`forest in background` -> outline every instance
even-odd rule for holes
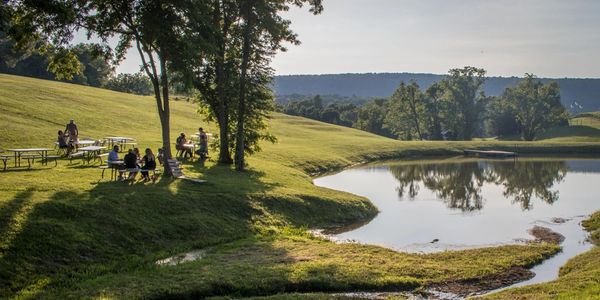
[[[346,99],[355,104],[360,105],[370,99],[378,97],[388,97],[392,95],[400,82],[407,82],[414,81],[422,88],[426,89],[435,83],[443,79],[444,75],[417,73],[365,73],[361,74],[335,74],[313,75],[295,75],[275,76],[273,88],[277,97],[277,103],[284,104],[292,100],[304,100],[303,97],[320,95],[327,103],[329,99]],[[553,80],[561,86],[561,100],[564,106],[571,112],[584,112],[600,110],[600,79],[556,78],[558,79],[538,78],[543,84]],[[487,77],[482,89],[486,95],[497,96],[503,93],[506,87],[515,86],[522,77]]]

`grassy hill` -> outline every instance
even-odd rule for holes
[[[127,184],[102,180],[97,166],[61,160],[58,167],[35,165],[32,169],[12,168],[0,173],[0,298],[166,298],[220,296],[256,296],[287,292],[321,292],[363,290],[409,290],[435,285],[459,282],[481,282],[491,277],[510,276],[511,270],[536,264],[556,252],[558,247],[547,244],[510,246],[425,255],[398,253],[381,247],[353,244],[336,244],[308,235],[304,228],[318,228],[366,220],[376,215],[376,209],[367,199],[346,193],[315,187],[311,181],[311,175],[370,160],[411,156],[461,153],[464,148],[518,149],[522,152],[569,153],[599,153],[600,144],[574,140],[535,142],[399,142],[352,129],[274,113],[270,130],[279,138],[277,144],[263,144],[263,152],[249,158],[249,172],[239,173],[211,162],[183,161],[186,176],[206,179],[209,183],[201,185],[164,178],[154,184]],[[0,148],[52,146],[57,132],[72,117],[80,127],[80,135],[96,138],[113,135],[123,135],[135,137],[140,148],[160,146],[160,126],[153,99],[94,88],[0,74]],[[215,125],[202,123],[194,104],[175,100],[172,105],[172,137],[181,132],[192,133],[201,125],[215,133]],[[205,250],[203,259],[170,267],[157,267],[155,261],[195,249]]]

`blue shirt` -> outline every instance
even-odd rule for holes
[[[108,161],[117,161],[119,160],[119,156],[117,151],[113,150],[109,153],[108,157]]]

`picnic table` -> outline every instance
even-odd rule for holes
[[[118,145],[121,149],[126,144],[136,141],[134,140],[136,139],[128,137],[112,136],[111,136],[103,138],[107,141],[110,148],[114,147],[114,145]]]
[[[114,177],[115,181],[118,173],[118,170],[122,168],[125,164],[123,160],[119,160],[115,161],[107,161],[107,165],[111,170],[111,181],[112,181]]]
[[[52,149],[44,148],[22,148],[18,149],[7,149],[7,151],[15,153],[14,154],[15,167],[20,167],[21,165],[21,159],[24,153],[33,153],[38,155],[34,157],[38,157],[42,159],[42,164],[46,163],[47,165],[47,160],[48,152]]]
[[[102,150],[106,149],[106,147],[102,146],[86,146],[88,147],[83,147],[78,149],[78,151],[84,152],[85,160],[86,158],[88,165],[92,158],[95,158],[99,155]]]

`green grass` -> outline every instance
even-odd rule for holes
[[[490,295],[485,298],[494,299],[600,299],[600,247],[594,247],[594,248],[569,260],[565,265],[561,267],[558,279],[550,282],[512,289]],[[590,238],[596,245],[600,245],[600,212],[596,212],[587,220],[581,223],[590,233]]]
[[[249,158],[250,171],[238,174],[228,166],[184,161],[186,176],[206,179],[209,183],[201,185],[165,178],[154,184],[125,184],[100,180],[100,171],[96,167],[60,160],[58,167],[35,165],[32,169],[12,168],[0,173],[0,298],[142,298],[224,296],[258,296],[289,292],[320,292],[366,290],[410,290],[441,282],[472,280],[504,272],[515,266],[531,266],[559,250],[551,245],[510,246],[427,255],[397,253],[380,247],[351,244],[340,245],[308,236],[304,229],[350,223],[372,218],[377,210],[366,198],[314,186],[310,175],[339,169],[360,162],[417,156],[456,154],[467,148],[518,150],[523,153],[599,153],[600,144],[585,141],[501,142],[400,142],[356,130],[274,113],[270,130],[279,138],[278,144],[263,144],[264,151]],[[80,137],[100,138],[111,135],[124,135],[136,138],[140,148],[160,146],[160,127],[153,99],[94,88],[0,74],[0,148],[52,146],[57,132],[72,117],[80,127]],[[173,101],[171,124],[173,138],[180,132],[193,133],[200,125],[215,133],[215,125],[202,123],[193,103]],[[207,258],[173,267],[156,267],[155,260],[199,248],[208,249]]]

